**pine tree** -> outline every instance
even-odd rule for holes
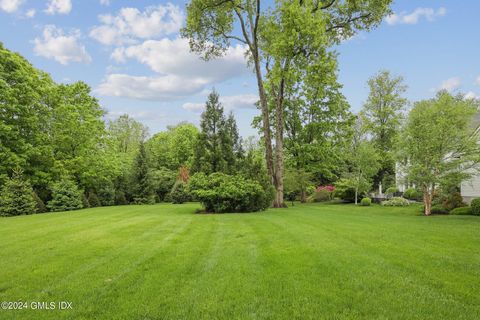
[[[232,174],[239,170],[239,162],[243,157],[244,154],[238,129],[233,113],[234,112],[230,112],[228,117],[225,122],[225,125],[222,131],[222,150],[223,156],[226,162],[226,172]]]
[[[192,171],[197,172],[211,173],[216,172],[234,173],[236,169],[237,160],[243,152],[241,148],[241,143],[236,122],[232,112],[226,119],[224,113],[224,109],[222,105],[219,101],[219,94],[214,90],[208,97],[205,110],[202,114],[201,119],[201,131],[198,138]]]
[[[0,216],[15,216],[19,215],[32,214],[36,212],[36,203],[33,190],[29,182],[24,180],[22,170],[16,170],[10,179],[6,181],[0,196]]]
[[[133,194],[134,202],[138,204],[149,204],[154,203],[154,197],[151,178],[149,170],[147,155],[144,143],[142,142],[139,149],[138,153],[135,159],[133,173]]]
[[[82,191],[78,189],[77,185],[72,181],[68,179],[64,179],[52,185],[52,200],[48,202],[47,207],[52,211],[66,211],[75,210],[83,208],[82,197]]]

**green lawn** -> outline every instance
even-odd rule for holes
[[[0,310],[0,319],[436,319],[480,319],[480,218],[468,216],[420,216],[417,208],[355,207],[351,205],[326,205],[310,204],[252,214],[194,215],[198,204],[107,207],[64,213],[56,213],[0,219],[0,301],[71,301],[73,310]]]

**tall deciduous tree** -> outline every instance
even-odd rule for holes
[[[193,163],[194,151],[197,144],[198,134],[198,129],[195,125],[188,123],[181,123],[177,125],[168,127],[166,131],[160,132],[156,134],[146,142],[146,146],[149,153],[152,167],[157,169],[166,168],[173,171],[177,171],[180,166],[184,166],[191,167]]]
[[[384,179],[390,177],[390,183],[393,179],[395,166],[394,155],[395,139],[399,131],[407,101],[403,96],[407,88],[403,82],[403,78],[399,76],[392,76],[389,71],[384,70],[378,73],[368,80],[368,85],[370,92],[366,102],[363,106],[362,113],[366,121],[365,125],[372,138],[373,143],[381,156],[381,167],[375,179],[375,185],[385,181]]]
[[[246,47],[248,56],[256,75],[262,115],[262,130],[264,138],[266,166],[276,190],[275,207],[283,207],[283,106],[285,87],[291,85],[295,75],[291,73],[291,62],[296,55],[316,58],[315,50],[320,44],[327,47],[353,35],[360,30],[367,30],[377,25],[389,11],[390,0],[357,0],[275,1],[272,6],[262,6],[260,0],[192,0],[187,6],[187,23],[181,34],[190,39],[191,49],[207,59],[223,55],[232,41],[242,44]],[[265,86],[267,63],[272,67],[269,78],[269,85],[273,96],[270,100],[275,102],[275,162],[272,144],[272,129],[269,108],[269,101]]]
[[[454,96],[443,90],[433,99],[417,102],[409,114],[402,138],[401,158],[406,160],[405,170],[410,180],[416,183],[423,193],[424,211],[425,215],[431,215],[432,199],[438,187],[444,183],[451,185],[462,181],[478,171],[478,164],[480,160],[479,135],[478,128],[472,128],[472,117],[478,112],[479,102],[471,99],[464,99],[463,95]]]
[[[33,184],[46,186],[50,178],[50,170],[53,162],[51,146],[48,142],[48,129],[52,110],[51,99],[52,93],[55,89],[55,84],[47,74],[36,69],[26,60],[18,54],[7,50],[0,42],[0,185],[10,176],[15,168],[22,168],[25,178],[32,180]]]
[[[380,156],[372,142],[367,140],[367,136],[365,130],[364,120],[361,116],[357,116],[356,120],[353,127],[353,133],[350,147],[348,151],[347,161],[348,165],[348,171],[345,176],[354,190],[354,196],[355,204],[358,203],[359,194],[367,192],[372,188],[372,178],[378,171],[380,167]]]
[[[105,112],[100,106],[96,98],[91,96],[89,86],[82,82],[79,82],[67,85],[59,85],[56,93],[50,131],[50,143],[52,147],[54,156],[54,172],[56,180],[64,176],[72,176],[82,189],[89,190],[98,185],[112,180],[119,170],[118,163],[107,154],[107,139],[103,117]]]

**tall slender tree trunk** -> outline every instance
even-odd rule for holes
[[[301,203],[306,203],[307,201],[306,193],[305,188],[302,187],[300,193],[300,199]]]
[[[355,187],[355,205],[359,204],[358,203],[358,187]]]
[[[423,196],[424,210],[424,214],[428,216],[429,215],[431,214],[432,202],[433,200],[434,188],[433,184],[431,187],[427,185],[423,187]]]
[[[277,95],[275,113],[275,121],[276,119],[275,128],[275,183],[276,195],[275,200],[273,206],[276,208],[282,208],[287,206],[284,202],[284,185],[283,181],[284,169],[284,140],[283,136],[284,128],[284,114],[283,110],[284,94],[285,80],[283,77],[280,81],[279,89]]]
[[[265,152],[265,156],[267,171],[271,179],[272,184],[276,186],[273,157],[273,153],[271,133],[268,104],[262,76],[260,62],[258,58],[258,52],[254,52],[253,55],[254,62],[260,101],[264,139]]]

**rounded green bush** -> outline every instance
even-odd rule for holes
[[[204,205],[206,212],[224,213],[227,212],[253,212],[263,210],[269,207],[273,198],[273,194],[270,189],[265,188],[258,182],[254,180],[248,179],[240,175],[229,175],[217,172],[207,176],[203,173],[198,173],[192,176],[189,182],[189,189],[194,197]]]
[[[472,208],[470,207],[459,207],[450,211],[449,215],[472,215]]]
[[[362,199],[360,203],[361,206],[370,206],[372,202],[372,200],[368,197],[366,197]]]
[[[434,205],[436,206],[432,206],[431,210],[431,214],[448,214],[449,212],[449,211],[440,205]]]
[[[396,187],[390,187],[384,192],[387,194],[393,194],[399,191],[398,190]]]
[[[414,200],[418,199],[420,195],[418,191],[414,188],[409,188],[403,193],[403,197],[410,200]]]
[[[393,197],[392,199],[385,201],[384,201],[380,204],[383,206],[409,206],[410,204],[408,200],[401,197]]]
[[[472,200],[471,205],[472,214],[477,216],[480,215],[480,198],[477,198]]]

